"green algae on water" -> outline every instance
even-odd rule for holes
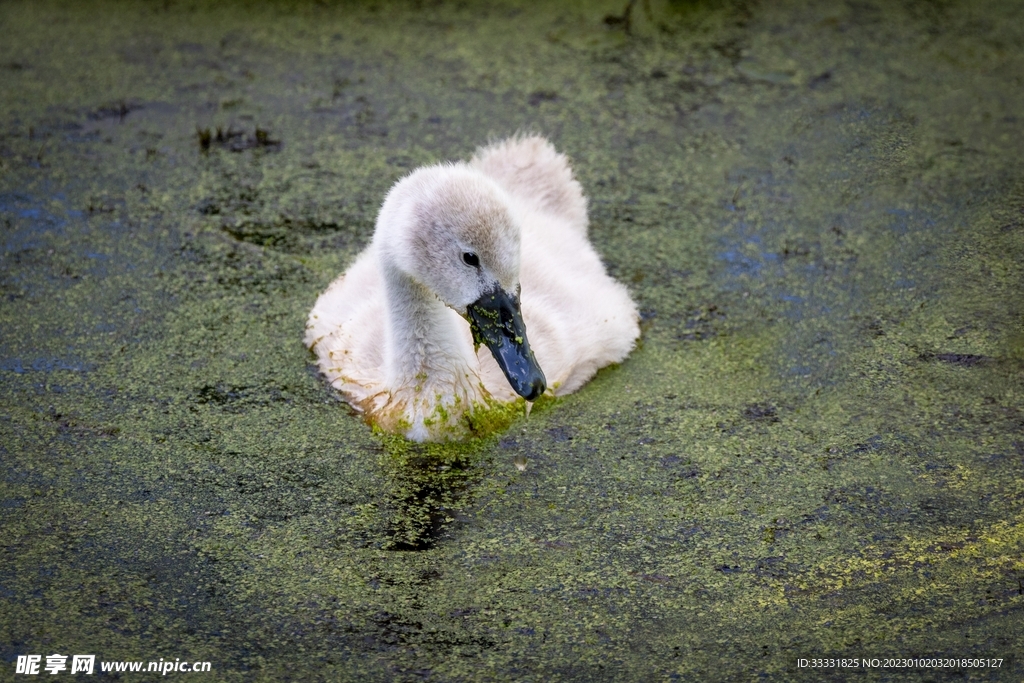
[[[100,660],[210,660],[217,680],[792,680],[860,676],[873,680],[934,680],[935,670],[802,671],[798,657],[1003,657],[1003,668],[946,671],[969,680],[1020,680],[1022,601],[1022,275],[1022,10],[1013,3],[629,3],[623,2],[421,6],[417,4],[11,2],[0,4],[0,324],[0,517],[9,560],[0,571],[0,644],[8,667],[22,654],[95,653]],[[367,244],[381,199],[397,178],[424,164],[466,157],[484,141],[520,130],[542,131],[567,153],[590,201],[591,237],[612,275],[629,285],[645,319],[642,343],[622,365],[604,369],[580,391],[524,415],[521,404],[474,416],[479,440],[422,447],[374,433],[317,376],[300,341],[314,299]]]

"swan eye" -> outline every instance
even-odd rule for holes
[[[466,265],[473,267],[478,268],[480,264],[478,256],[474,253],[470,252],[466,252],[462,254],[462,259]]]

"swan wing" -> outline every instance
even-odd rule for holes
[[[566,156],[557,152],[548,140],[539,135],[511,137],[479,149],[468,164],[494,180],[518,202],[561,219],[563,224],[584,235],[587,231],[587,202],[580,185],[574,178]]]

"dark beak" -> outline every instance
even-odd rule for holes
[[[496,286],[466,308],[475,345],[486,344],[516,393],[529,401],[535,401],[546,389],[546,380],[531,350],[527,339],[525,325],[522,318],[518,298]]]

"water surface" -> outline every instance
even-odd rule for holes
[[[1024,639],[1024,333],[1020,295],[1024,253],[1024,10],[1019,2],[677,2],[621,3],[3,3],[0,12],[0,348],[0,516],[7,560],[0,569],[0,651],[10,667],[18,654],[93,653],[103,660],[209,659],[217,680],[845,680],[1020,680]],[[395,180],[422,163],[468,157],[478,144],[520,130],[543,131],[569,156],[590,200],[592,238],[612,273],[631,288],[646,321],[638,350],[571,397],[543,404],[489,441],[423,450],[378,438],[322,384],[300,339],[314,299],[368,241],[381,198]],[[1003,669],[807,672],[798,657],[941,657],[1003,657]]]

